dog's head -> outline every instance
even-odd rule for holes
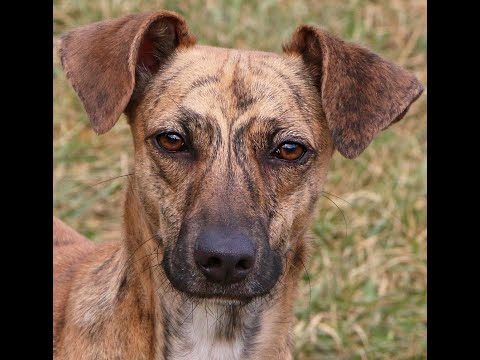
[[[313,26],[300,26],[281,54],[198,46],[182,18],[173,12],[162,11],[96,23],[75,30],[63,36],[60,49],[61,60],[67,75],[83,104],[97,133],[105,133],[113,126],[123,112],[127,114],[134,138],[135,154],[135,186],[150,230],[163,247],[163,268],[172,285],[177,289],[192,296],[247,300],[268,293],[277,282],[281,274],[293,270],[303,258],[305,233],[309,227],[314,207],[322,189],[329,161],[335,149],[348,158],[354,158],[366,148],[376,134],[404,116],[410,105],[422,93],[422,86],[413,75],[361,47],[344,42]]]

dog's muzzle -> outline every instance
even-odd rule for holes
[[[166,248],[162,264],[167,277],[176,289],[194,297],[247,301],[268,294],[276,283],[281,273],[281,257],[271,250],[265,232],[255,231],[251,228],[241,227],[215,226],[210,225],[205,227],[195,235],[185,227],[180,232],[178,239],[172,248]]]

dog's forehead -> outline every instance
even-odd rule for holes
[[[193,91],[200,90],[204,87],[220,89],[228,96],[246,95],[237,93],[246,91],[260,95],[265,91],[272,97],[285,91],[271,93],[275,88],[286,86],[292,91],[305,86],[304,69],[303,64],[299,57],[285,56],[272,53],[250,50],[229,49],[206,46],[196,46],[191,48],[181,50],[167,66],[158,80],[164,88],[173,85],[170,81],[174,80],[177,93],[185,94]]]
[[[299,56],[290,56],[258,51],[219,48],[207,46],[196,46],[186,49],[181,49],[159,73],[147,94],[146,103],[150,104],[148,109],[154,122],[162,121],[180,108],[187,108],[199,114],[215,119],[221,123],[226,124],[252,118],[268,118],[283,117],[287,112],[291,118],[311,118],[315,116],[304,116],[307,111],[315,111],[319,104],[317,92],[306,74],[304,64]],[[154,127],[158,124],[149,124]]]
[[[228,57],[241,55],[253,58],[264,59],[283,58],[283,55],[275,53],[252,49],[244,49],[228,48],[218,47],[206,45],[196,45],[187,49],[192,53],[190,54],[201,54],[202,56],[223,57]]]
[[[228,70],[234,70],[240,68],[245,71],[255,72],[259,68],[267,66],[269,68],[273,66],[282,72],[288,73],[295,67],[300,66],[301,62],[299,57],[285,56],[286,55],[254,50],[215,47],[203,45],[196,45],[196,46],[180,49],[175,60],[178,65],[188,63],[192,65],[198,64],[203,72],[208,69],[204,68],[205,65],[213,72],[223,72],[228,73]]]

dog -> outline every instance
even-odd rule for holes
[[[94,244],[54,217],[54,295],[53,346],[55,359],[95,360],[106,359],[223,359],[293,359],[292,325],[294,321],[293,304],[300,275],[309,252],[310,228],[317,201],[322,191],[330,160],[335,150],[348,159],[356,158],[371,142],[377,133],[403,118],[411,105],[422,93],[423,87],[414,75],[364,48],[344,41],[312,24],[298,27],[280,54],[197,45],[183,18],[174,12],[160,11],[98,22],[75,29],[61,37],[59,53],[66,76],[80,99],[96,133],[103,134],[112,128],[122,113],[127,115],[134,142],[134,171],[128,180],[124,209],[122,240]]]

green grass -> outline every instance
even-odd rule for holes
[[[347,222],[347,234],[341,212],[328,199],[323,198],[314,228],[315,235],[314,250],[301,283],[300,295],[296,304],[297,323],[295,327],[297,359],[426,359],[426,99],[425,93],[413,106],[405,119],[379,135],[365,152],[355,160],[344,159],[338,153],[334,156],[325,189],[344,214]],[[282,45],[300,23],[314,23],[346,39],[360,43],[413,71],[426,87],[426,1],[415,0],[365,1],[314,0],[252,1],[132,1],[73,1],[54,1],[54,210],[56,215],[95,241],[115,239],[119,237],[124,178],[96,184],[104,180],[128,173],[132,163],[132,145],[128,128],[123,118],[107,135],[96,136],[91,129],[84,111],[62,72],[55,48],[55,42],[63,32],[82,24],[135,12],[165,9],[178,11],[184,16],[200,43],[226,47],[250,48],[279,52]]]

